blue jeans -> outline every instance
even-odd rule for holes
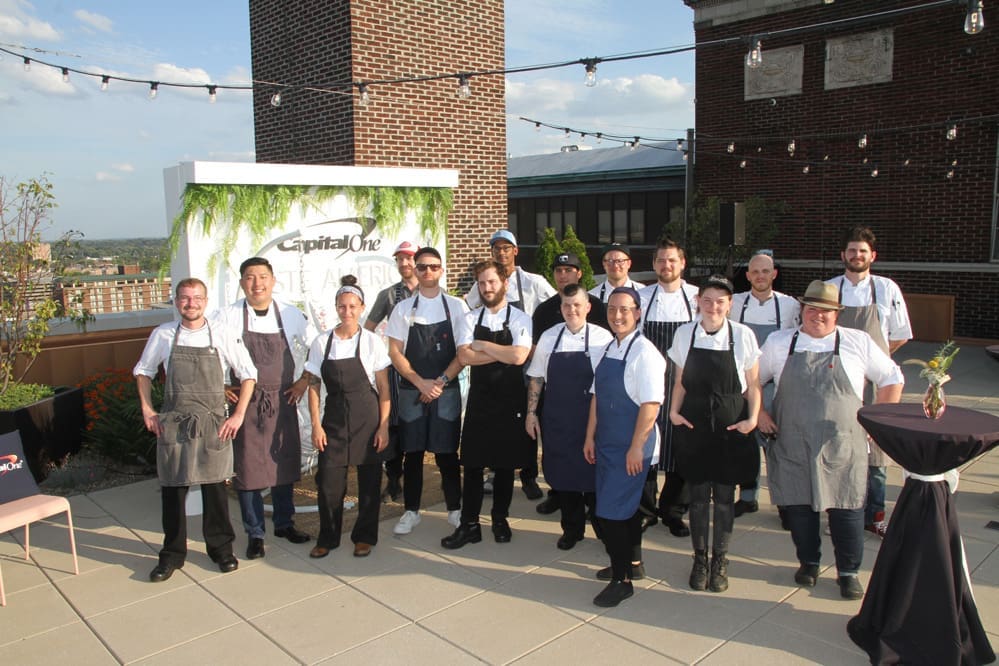
[[[265,534],[263,497],[260,490],[239,490],[238,495],[242,518],[243,526],[249,538],[264,538]],[[270,494],[273,510],[272,518],[275,531],[285,529],[293,526],[293,521],[295,510],[293,499],[293,488],[292,483],[273,487]]]
[[[869,525],[875,523],[875,514],[879,512],[883,514],[885,510],[886,494],[886,485],[887,467],[868,466],[868,471],[867,494],[867,500],[865,508],[865,524]]]
[[[836,567],[839,575],[856,575],[862,563],[864,535],[864,509],[831,509],[827,510],[834,551]],[[821,541],[819,512],[813,511],[810,505],[790,505],[784,507],[799,563],[805,565],[819,565],[821,561]]]

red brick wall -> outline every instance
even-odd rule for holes
[[[486,255],[490,233],[506,225],[506,155],[503,75],[471,78],[472,98],[456,98],[457,80],[370,86],[371,104],[360,108],[356,95],[348,96],[301,93],[303,101],[270,107],[270,93],[254,92],[257,161],[458,169],[460,173],[448,230],[449,286],[454,286],[473,261]],[[459,0],[353,0],[349,2],[319,3],[302,0],[250,0],[254,79],[289,81],[369,81],[504,68],[504,14],[501,0],[469,3]]]
[[[972,36],[963,33],[964,8],[951,5],[909,15],[884,23],[763,40],[764,64],[767,49],[804,44],[803,92],[799,95],[748,101],[743,100],[745,43],[702,47],[697,52],[697,186],[702,195],[715,195],[737,200],[753,195],[788,203],[774,248],[779,259],[823,259],[837,266],[841,231],[855,224],[871,225],[879,239],[879,260],[888,261],[988,263],[991,248],[992,192],[995,174],[997,122],[961,125],[955,142],[945,140],[948,120],[999,113],[999,29]],[[916,272],[897,272],[892,275],[907,291],[957,294],[957,335],[995,338],[999,329],[999,274],[941,273],[929,268]],[[824,91],[825,39],[881,29],[894,26],[893,80],[887,83]],[[720,26],[696,25],[698,43],[729,36],[756,34],[919,4],[918,0],[883,0],[877,3],[846,0]],[[857,148],[858,137],[867,132],[870,146],[864,152]],[[790,158],[785,145],[792,136],[797,140],[795,156]],[[958,162],[953,180],[944,177],[952,159]],[[725,145],[735,136],[736,152],[728,155]],[[802,167],[810,161],[811,173],[802,175]],[[869,174],[875,164],[880,172],[876,179]],[[745,157],[747,168],[737,166]]]

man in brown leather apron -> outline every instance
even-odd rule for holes
[[[209,324],[205,317],[207,289],[203,281],[188,277],[177,284],[174,301],[182,321],[164,323],[154,330],[134,371],[136,377],[145,428],[157,435],[157,467],[161,490],[164,543],[159,555],[159,562],[149,575],[151,582],[163,582],[185,564],[187,548],[185,503],[189,486],[200,485],[203,501],[203,533],[208,554],[223,573],[235,570],[239,565],[232,551],[234,533],[230,522],[225,481],[233,475],[232,441],[242,424],[255,386],[256,370],[249,355],[232,332]],[[227,415],[224,377],[225,365],[242,378],[240,396],[231,415]],[[161,362],[166,368],[166,383],[162,408],[158,413],[152,404],[151,383]]]
[[[868,227],[853,227],[844,234],[841,255],[845,270],[843,275],[827,280],[826,284],[834,284],[839,290],[840,304],[844,306],[837,325],[866,331],[885,353],[892,354],[913,336],[905,303],[898,285],[888,278],[872,275],[870,269],[877,257],[875,234]],[[868,498],[865,507],[865,529],[883,537],[887,524],[885,513],[885,491],[887,466],[890,460],[874,441],[869,441]],[[865,393],[865,402],[871,402],[872,395],[868,389]]]

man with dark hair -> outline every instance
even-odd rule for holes
[[[249,355],[234,331],[209,323],[205,316],[208,289],[200,279],[186,278],[177,283],[175,290],[175,306],[182,321],[162,323],[152,333],[134,370],[145,428],[157,436],[157,470],[160,483],[164,540],[157,566],[148,574],[152,583],[168,580],[175,570],[183,567],[187,555],[186,498],[190,485],[200,485],[203,504],[203,532],[207,553],[224,574],[238,569],[238,562],[233,553],[234,532],[230,520],[225,481],[233,475],[233,449],[226,443],[233,439],[242,425],[254,388],[257,372]],[[227,412],[224,377],[229,368],[242,379],[239,399],[229,416]],[[162,409],[158,413],[152,403],[152,382],[161,364],[165,367],[166,379]]]
[[[266,258],[252,256],[240,265],[240,284],[245,297],[218,311],[216,318],[229,329],[241,332],[241,338],[257,369],[257,383],[249,405],[249,417],[237,435],[233,445],[235,475],[233,483],[239,499],[243,525],[248,537],[246,559],[264,557],[265,518],[262,489],[270,488],[274,535],[294,543],[306,543],[311,537],[294,526],[293,484],[300,479],[302,463],[300,426],[297,406],[308,387],[308,378],[303,374],[308,347],[317,333],[306,316],[294,306],[279,302],[272,296],[276,282],[272,266]],[[229,399],[235,401],[237,393],[233,390]]]
[[[871,274],[870,269],[877,256],[875,235],[870,228],[858,226],[850,229],[844,234],[841,255],[845,270],[843,275],[825,281],[838,287],[840,303],[845,307],[839,317],[839,326],[867,331],[880,349],[890,355],[913,337],[906,305],[900,289],[894,281],[888,278]],[[885,493],[888,458],[876,443],[869,441],[868,499],[865,511],[865,529],[883,537],[887,527]],[[871,395],[867,390],[866,400],[870,403]]]
[[[603,267],[606,275],[606,280],[589,291],[591,295],[596,296],[602,303],[606,304],[613,290],[620,286],[627,286],[640,291],[644,285],[629,278],[629,272],[632,264],[630,248],[620,243],[611,243],[602,247],[601,254]]]
[[[661,436],[658,464],[651,467],[641,505],[645,526],[655,524],[657,515],[673,535],[679,537],[689,536],[689,531],[682,519],[689,505],[689,493],[683,479],[676,470],[673,447],[673,427],[668,417],[676,367],[667,357],[676,330],[681,325],[694,320],[697,309],[697,288],[685,282],[682,278],[686,263],[684,250],[675,242],[664,238],[657,245],[653,266],[658,278],[656,283],[643,288],[640,292],[642,303],[642,332],[656,347],[667,361],[667,369],[664,377],[665,395],[657,420]],[[657,506],[656,500],[658,469],[667,473]]]
[[[389,339],[389,355],[400,378],[397,406],[400,445],[403,453],[403,492],[405,511],[392,531],[397,535],[409,534],[421,521],[420,512],[423,483],[423,460],[426,452],[433,452],[439,469],[450,524],[456,528],[460,522],[461,484],[458,450],[461,421],[461,397],[457,377],[462,367],[457,355],[457,342],[464,333],[466,307],[463,301],[445,293],[439,284],[444,272],[441,254],[433,247],[424,247],[415,252],[414,259],[419,286],[414,295],[398,303],[389,318],[386,334]]]
[[[379,292],[363,326],[370,331],[375,331],[379,324],[388,318],[396,304],[412,296],[419,284],[415,269],[415,254],[419,247],[409,241],[402,241],[396,248],[393,255],[401,280]],[[385,453],[386,488],[383,497],[388,496],[395,502],[401,493],[402,463],[402,454],[399,448],[398,435],[398,373],[390,365],[389,372],[390,391],[392,395],[392,406],[389,429],[389,443]]]

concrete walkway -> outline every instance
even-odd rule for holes
[[[23,532],[0,535],[0,558],[9,604],[0,610],[0,650],[4,664],[112,664],[125,663],[258,664],[337,663],[403,664],[529,663],[865,664],[868,658],[848,640],[844,626],[861,604],[840,599],[832,565],[832,548],[825,536],[823,576],[815,589],[799,589],[791,579],[796,566],[790,536],[780,529],[775,509],[764,500],[758,513],[738,518],[731,548],[730,589],[722,595],[689,591],[690,543],[654,526],[645,535],[645,564],[649,578],[636,584],[636,596],[614,609],[597,609],[591,601],[603,586],[593,576],[608,560],[592,535],[568,553],[554,548],[560,531],[556,517],[539,516],[518,490],[512,508],[513,542],[497,545],[486,528],[483,542],[455,551],[443,551],[438,541],[450,531],[441,505],[428,508],[421,523],[408,538],[392,537],[392,521],[382,523],[379,544],[368,559],[353,558],[349,541],[325,560],[308,559],[309,546],[268,539],[266,559],[240,562],[238,571],[224,575],[205,557],[198,518],[190,520],[191,550],[186,567],[162,585],[147,582],[161,540],[157,483],[148,481],[72,498],[81,573],[74,577],[63,522],[38,523],[31,531],[32,561],[23,561]],[[994,646],[999,647],[999,532],[984,526],[998,517],[999,452],[992,452],[965,468],[958,495],[958,507],[977,602]],[[999,365],[980,348],[966,348],[959,356],[946,389],[951,403],[999,414]],[[904,401],[916,401],[926,386],[914,366],[904,366],[909,385]],[[866,583],[881,540],[868,533],[862,582]],[[937,345],[909,343],[898,356],[928,358]],[[900,471],[891,469],[889,499],[893,501],[900,489]],[[235,552],[241,557],[247,541],[239,535]]]

